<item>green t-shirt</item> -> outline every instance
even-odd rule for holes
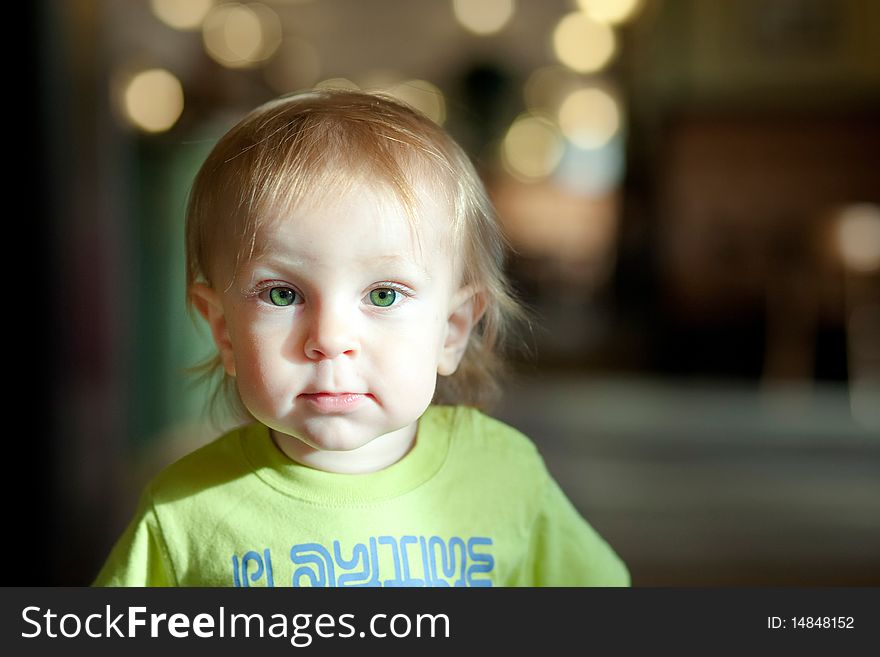
[[[629,585],[629,571],[607,543],[583,520],[548,473],[534,445],[518,431],[467,407],[431,406],[419,422],[416,442],[404,459],[381,471],[365,474],[337,474],[312,469],[291,461],[275,446],[266,427],[256,423],[232,431],[168,467],[144,491],[136,515],[116,545],[93,585],[148,586],[609,586]]]

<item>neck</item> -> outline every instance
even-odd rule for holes
[[[415,443],[418,422],[406,427],[383,435],[356,449],[344,451],[321,450],[313,447],[295,437],[274,430],[270,430],[273,441],[286,456],[298,463],[308,467],[332,473],[349,474],[362,474],[374,472],[387,468],[400,460],[411,450]]]

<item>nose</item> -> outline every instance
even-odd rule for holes
[[[311,320],[304,346],[306,357],[312,360],[333,359],[342,355],[353,356],[360,350],[355,334],[355,321],[340,310],[328,306],[316,310]]]

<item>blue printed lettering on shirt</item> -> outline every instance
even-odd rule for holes
[[[487,537],[472,537],[466,540],[460,537],[443,538],[408,535],[397,537],[384,535],[370,537],[366,543],[358,543],[346,550],[338,539],[329,547],[313,542],[293,545],[288,553],[292,572],[288,586],[337,587],[355,586],[414,587],[426,586],[437,587],[492,587],[491,574],[495,566],[495,560],[491,553],[492,539]],[[233,553],[231,560],[233,585],[237,587],[262,586],[275,587],[275,577],[270,549],[266,548],[261,551],[247,550],[240,556]],[[380,562],[380,555],[386,558]]]

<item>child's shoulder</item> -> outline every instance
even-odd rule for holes
[[[535,517],[551,486],[551,476],[535,444],[519,430],[474,408],[459,406],[441,410],[440,415],[448,429],[449,447],[441,481],[451,484],[456,495],[465,495],[471,504],[478,499],[484,508],[505,508],[512,505],[523,514],[521,521],[527,524]]]
[[[168,465],[153,478],[147,488],[151,495],[163,498],[177,498],[236,479],[247,469],[247,462],[243,449],[243,440],[247,433],[254,430],[255,425],[244,425],[230,430]]]
[[[466,406],[440,406],[432,408],[436,423],[447,426],[453,444],[472,453],[484,453],[489,459],[502,457],[509,464],[520,462],[523,466],[543,468],[543,461],[536,446],[531,439],[516,428],[475,408]]]

